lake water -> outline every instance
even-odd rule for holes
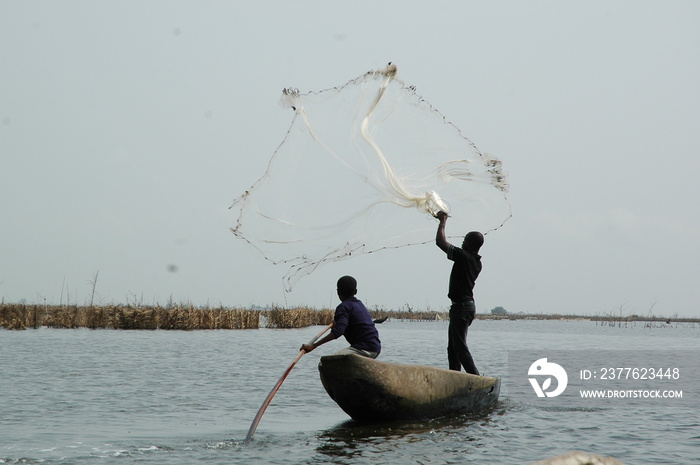
[[[684,401],[612,402],[601,401],[589,407],[553,407],[513,397],[504,388],[498,407],[487,413],[431,421],[366,425],[354,424],[325,393],[317,372],[318,359],[347,345],[336,340],[301,358],[267,410],[251,443],[242,443],[262,400],[297,354],[297,348],[317,334],[321,327],[288,330],[144,331],[42,329],[22,331],[0,331],[0,463],[57,464],[256,464],[463,464],[526,464],[577,449],[616,457],[627,464],[700,464],[699,370],[683,370]],[[508,352],[547,350],[674,350],[700,369],[700,326],[690,324],[648,328],[639,323],[633,327],[612,327],[584,321],[476,321],[470,329],[469,344],[481,373],[508,378]],[[384,348],[379,360],[446,367],[446,322],[389,321],[379,326]]]

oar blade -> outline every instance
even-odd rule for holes
[[[277,382],[268,395],[258,411],[250,427],[243,444],[247,444],[251,441],[259,423],[265,411],[282,384],[293,368],[303,355],[304,355],[305,351],[301,350]],[[322,331],[311,340],[308,344],[312,344],[317,340],[334,325],[331,323]]]

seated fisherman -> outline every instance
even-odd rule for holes
[[[381,344],[378,332],[370,314],[362,302],[355,297],[357,290],[357,282],[352,276],[342,276],[337,283],[337,292],[341,302],[335,310],[334,323],[330,333],[315,343],[302,345],[300,350],[310,352],[319,346],[337,338],[341,336],[345,337],[350,346],[338,352],[338,354],[347,353],[352,353],[376,359],[381,350]]]

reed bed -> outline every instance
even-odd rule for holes
[[[163,307],[159,306],[126,306],[122,305],[102,306],[64,306],[13,304],[0,304],[0,328],[13,329],[21,329],[45,327],[60,328],[82,328],[99,329],[104,328],[153,330],[158,329],[177,330],[224,329],[259,329],[261,316],[266,322],[265,326],[269,328],[297,328],[315,325],[328,325],[333,321],[334,311],[327,309],[318,310],[306,307],[288,309],[279,307],[268,310],[253,310],[221,308],[201,308],[179,305]],[[418,312],[371,310],[373,319],[385,321],[388,319],[418,321],[429,321],[447,319],[446,314],[431,312]]]
[[[253,310],[237,308],[200,308],[189,305],[147,306],[114,305],[108,306],[66,306],[12,304],[0,303],[0,328],[19,330],[38,327],[140,330],[199,330],[222,329],[259,329],[263,325],[269,328],[298,328],[316,325],[328,325],[333,321],[334,311],[326,309],[274,307],[270,310]],[[670,327],[674,326],[695,327],[700,324],[700,319],[682,318],[644,317],[633,315],[625,317],[603,316],[524,314],[512,315],[492,315],[484,313],[476,315],[478,319],[501,320],[551,320],[555,319],[568,320],[577,319],[593,321],[600,325],[623,326],[640,324],[646,327]],[[446,312],[423,311],[397,311],[373,308],[370,312],[373,319],[379,323],[389,320],[412,321],[433,321],[450,319]]]
[[[0,328],[13,329],[21,329],[45,327],[58,328],[71,328],[147,330],[257,329],[261,327],[261,318],[267,328],[297,328],[315,325],[328,325],[333,321],[334,311],[327,309],[319,310],[307,307],[289,308],[274,307],[270,310],[251,310],[221,307],[217,308],[199,308],[187,305],[149,306],[112,305],[108,306],[65,306],[14,304],[0,304]],[[416,312],[376,310],[369,311],[375,320],[385,321],[389,319],[416,321],[429,321],[447,319],[447,315],[433,312]]]
[[[264,313],[267,318],[267,322],[266,326],[269,328],[297,328],[315,325],[328,325],[333,322],[334,312],[330,310],[317,310],[309,308],[303,308],[285,309],[276,307]]]
[[[64,306],[9,304],[1,304],[0,309],[0,326],[9,329],[20,329],[46,327],[59,328],[88,328],[93,329],[108,328],[112,329],[175,330],[230,329],[256,329],[260,327],[260,311],[219,307],[220,308],[198,308],[190,306],[148,307],[139,307],[115,305],[111,306]]]

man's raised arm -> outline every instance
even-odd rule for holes
[[[446,238],[446,223],[448,216],[444,211],[440,211],[436,216],[439,221],[439,225],[437,230],[436,239],[436,245],[442,250],[447,253],[448,250],[451,245]]]

